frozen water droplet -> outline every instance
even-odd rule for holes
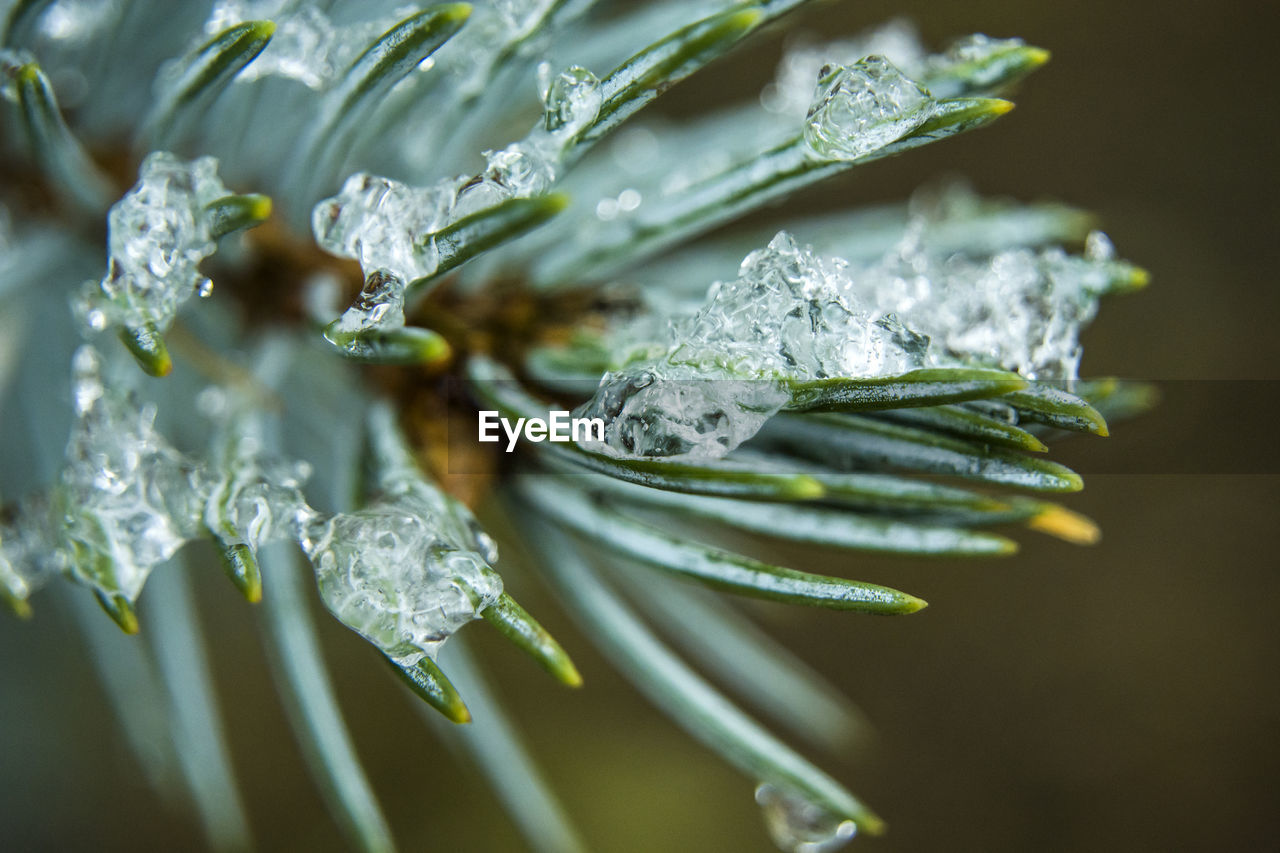
[[[403,280],[382,270],[377,270],[369,275],[357,299],[325,333],[330,342],[356,356],[368,355],[369,344],[362,340],[360,333],[376,329],[391,329],[403,327],[405,322],[404,305],[406,284]]]
[[[492,4],[493,10],[505,27],[508,32],[514,34],[521,34],[527,31],[531,25],[541,19],[546,13],[551,4],[552,0],[496,0]]]
[[[813,84],[824,66],[830,64],[851,65],[868,56],[881,56],[910,74],[921,66],[926,53],[915,26],[907,19],[896,19],[854,37],[815,44],[802,43],[788,50],[780,62],[775,80],[762,92],[761,101],[768,111],[799,118],[804,116],[813,98]]]
[[[935,74],[945,78],[960,70],[970,88],[982,88],[997,85],[1007,72],[1007,67],[996,58],[1002,53],[1026,45],[1021,39],[994,39],[982,34],[974,34],[954,41],[945,52],[928,58],[922,65],[922,73]],[[954,84],[943,81],[938,85],[944,90],[937,94],[959,94],[961,90],[951,90]]]
[[[592,72],[579,66],[572,66],[548,82],[543,96],[545,108],[544,126],[547,131],[567,138],[580,131],[596,118],[602,103],[602,94],[599,89],[600,81]]]
[[[596,206],[596,215],[602,221],[611,221],[617,218],[619,211],[619,205],[616,199],[610,198],[600,199]]]
[[[209,386],[200,391],[196,398],[196,408],[204,417],[213,420],[225,418],[230,410],[230,404],[227,391],[217,386]]]
[[[907,230],[917,236],[903,241],[893,253],[861,270],[856,277],[858,294],[884,311],[895,313],[918,332],[929,335],[940,348],[963,360],[1015,370],[1032,379],[1075,379],[1080,357],[1079,331],[1096,313],[1098,297],[1107,290],[1118,265],[1105,238],[1092,238],[1083,257],[1072,257],[1056,247],[1039,251],[1023,248],[1000,251],[987,258],[945,257],[929,251],[929,221],[921,217]]]
[[[214,285],[212,280],[208,278],[204,278],[198,285],[197,289],[198,295],[202,298],[207,298],[213,295]]]
[[[934,102],[929,93],[882,57],[870,56],[850,66],[838,66],[824,73],[807,116],[804,137],[810,148],[820,157],[835,160],[853,160],[877,150],[917,128],[930,117]]]
[[[1000,39],[977,33],[957,39],[948,48],[944,55],[945,60],[950,64],[959,63],[978,63],[986,61],[998,52],[1025,46],[1025,42],[1020,38]]]
[[[756,789],[755,798],[762,811],[766,826],[772,838],[779,848],[790,853],[829,853],[847,844],[858,833],[855,822],[832,814],[822,807],[796,794],[762,782]]]
[[[255,401],[243,391],[214,387],[203,390],[196,401],[202,412],[217,423],[213,438],[213,449],[201,479],[205,497],[202,510],[204,523],[225,544],[247,544],[254,552],[267,540],[285,537],[298,540],[319,515],[306,504],[301,488],[310,474],[308,466],[266,454],[262,417],[253,408]]]
[[[1084,259],[1091,261],[1112,261],[1115,257],[1115,251],[1114,246],[1109,238],[1103,231],[1093,230],[1087,235],[1084,247]]]
[[[69,555],[61,542],[61,518],[54,518],[46,496],[33,496],[19,502],[10,516],[10,523],[0,522],[0,591],[19,601],[26,601],[34,591],[69,567]]]
[[[527,142],[513,143],[503,150],[486,152],[487,167],[483,174],[483,182],[494,195],[483,207],[488,207],[512,197],[529,197],[546,191],[555,179],[555,168],[553,162],[535,146]],[[472,212],[476,193],[470,189],[459,197],[459,207],[455,217],[465,215],[462,211]]]

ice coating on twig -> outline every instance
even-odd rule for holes
[[[138,183],[111,209],[108,218],[108,270],[100,282],[87,282],[75,301],[75,312],[90,329],[99,330],[112,326],[137,328],[152,324],[160,331],[168,330],[182,304],[196,294],[208,295],[212,283],[199,272],[198,264],[216,250],[211,231],[212,219],[205,206],[230,194],[217,175],[217,161],[209,156],[186,162],[167,152],[153,152],[143,162]]]
[[[792,853],[829,853],[842,847],[857,835],[857,826],[853,821],[833,815],[820,806],[792,793],[763,782],[756,788],[755,799],[760,808],[769,834],[780,849]]]
[[[822,70],[816,94],[807,114],[804,130],[805,141],[817,155],[830,160],[853,160],[879,149],[917,128],[931,116],[935,101],[927,91],[882,57],[872,55],[849,66],[826,67]]]
[[[367,280],[363,292],[337,324],[343,331],[396,328],[404,324],[403,305],[406,287],[416,280],[428,278],[437,270],[440,258],[436,235],[467,217],[481,213],[513,198],[530,198],[547,192],[560,174],[565,155],[575,136],[597,116],[601,103],[598,78],[585,69],[572,67],[553,77],[543,71],[541,85],[545,115],[525,138],[497,151],[485,151],[486,167],[475,176],[447,178],[427,187],[414,187],[386,178],[358,172],[348,178],[339,194],[317,204],[312,213],[313,231],[320,246],[336,256],[358,259]]]
[[[489,565],[497,559],[496,547],[464,506],[426,481],[397,437],[390,412],[379,406],[370,419],[381,496],[365,508],[313,523],[301,542],[313,564],[321,596],[334,616],[370,641],[401,667],[412,666],[425,656],[433,658],[446,639],[497,601],[503,590],[502,579]]]
[[[628,349],[617,356],[618,369],[605,375],[593,398],[578,411],[580,416],[605,418],[605,445],[591,448],[616,455],[714,458],[725,454],[750,437],[789,401],[782,380],[897,375],[926,364],[928,341],[902,325],[897,318],[861,303],[844,261],[819,256],[782,231],[764,248],[746,256],[736,280],[713,284],[703,305],[693,315],[671,322],[663,341],[649,342],[634,334],[622,343]]]

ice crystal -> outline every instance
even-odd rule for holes
[[[315,524],[302,541],[312,562],[323,601],[337,618],[377,646],[401,666],[411,666],[424,656],[434,657],[441,643],[499,598],[503,581],[488,563],[497,556],[491,539],[479,539],[467,509],[433,488],[420,483],[387,496],[365,508]]]
[[[204,207],[229,193],[217,177],[217,160],[207,156],[187,163],[166,152],[152,152],[142,163],[139,182],[110,211],[108,219],[108,269],[100,282],[87,282],[75,303],[77,312],[84,324],[97,331],[113,324],[133,328],[152,323],[161,331],[168,329],[183,302],[208,289],[207,279],[198,271],[198,264],[214,251],[210,217]]]
[[[768,831],[779,848],[790,853],[828,853],[841,847],[857,835],[857,825],[852,821],[833,815],[818,805],[773,785],[762,783],[756,789],[756,800],[761,808]]]
[[[808,111],[804,132],[805,141],[817,155],[831,160],[853,160],[871,153],[917,128],[930,117],[935,102],[930,94],[883,57],[869,56],[852,65],[823,69],[815,98]]]
[[[606,373],[594,397],[578,414],[606,419],[604,451],[622,455],[719,457],[750,437],[789,400],[779,380],[894,375],[926,364],[928,340],[910,331],[891,315],[863,306],[843,261],[820,257],[782,231],[765,248],[752,253],[742,263],[737,280],[713,284],[703,305],[691,316],[672,322],[662,342],[647,343],[633,331],[624,338],[620,369]]]

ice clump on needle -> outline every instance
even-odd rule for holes
[[[66,570],[68,563],[68,555],[65,550],[49,545],[57,540],[58,522],[52,518],[47,499],[41,496],[29,498],[18,503],[9,519],[0,523],[0,599],[5,599],[19,612],[25,612],[24,603],[32,593],[52,577]]]
[[[1004,39],[975,34],[956,39],[941,53],[930,53],[922,42],[915,26],[905,19],[896,19],[852,38],[818,42],[803,42],[789,49],[780,62],[774,80],[761,92],[761,103],[768,112],[799,118],[805,115],[812,101],[814,81],[820,78],[826,65],[853,65],[863,58],[881,56],[908,77],[921,83],[937,98],[958,96],[955,71],[964,66],[963,78],[967,86],[980,88],[998,83],[1006,70],[998,60],[1000,54],[1027,46],[1021,38]]]
[[[174,449],[155,428],[156,409],[104,380],[103,359],[87,344],[74,355],[72,392],[77,419],[52,499],[35,496],[20,503],[14,516],[0,520],[0,596],[21,609],[30,592],[51,575],[64,572],[95,590],[103,601],[136,601],[150,573],[190,541],[213,536],[223,547],[244,545],[254,552],[267,540],[296,540],[313,562],[320,591],[331,612],[403,666],[413,665],[500,598],[503,587],[496,570],[497,547],[465,507],[428,482],[396,431],[390,409],[378,406],[371,417],[379,498],[361,510],[329,516],[309,506],[302,491],[310,467],[272,455],[258,400],[247,389],[229,386],[206,389],[196,399],[201,413],[214,422],[213,447],[206,457],[187,456]]]
[[[853,821],[830,814],[827,810],[797,795],[767,783],[761,783],[756,790],[755,797],[763,815],[768,833],[780,849],[792,853],[829,853],[842,847],[857,835],[857,826]]]
[[[803,42],[788,49],[779,64],[774,81],[765,88],[761,96],[762,105],[769,111],[799,118],[806,114],[813,98],[814,82],[820,78],[823,67],[830,64],[850,65],[867,56],[880,56],[913,77],[920,68],[927,52],[914,25],[906,19],[895,19],[885,24],[851,38],[818,43]]]
[[[168,330],[182,304],[195,295],[210,293],[211,282],[198,271],[198,264],[215,251],[211,216],[204,210],[209,203],[230,194],[217,175],[217,160],[206,156],[188,163],[167,152],[153,152],[143,161],[139,181],[110,211],[108,217],[108,269],[100,282],[87,282],[75,301],[75,312],[88,327],[97,331],[113,325],[136,328],[152,324],[160,331]]]
[[[798,246],[791,235],[782,231],[765,247],[746,256],[734,281],[712,284],[704,304],[692,315],[673,321],[661,341],[645,342],[635,335],[626,340],[617,370],[606,373],[593,397],[576,414],[605,419],[605,445],[590,448],[611,455],[710,458],[722,456],[756,433],[790,398],[782,380],[898,375],[928,363],[928,339],[906,328],[897,318],[860,300],[846,264],[840,259],[819,257],[808,247]]]
[[[855,276],[859,295],[932,338],[941,358],[945,352],[955,359],[1013,370],[1032,380],[1069,380],[1077,378],[1081,352],[1078,333],[1096,314],[1099,297],[1136,274],[1133,268],[1115,261],[1110,242],[1100,231],[1089,235],[1083,256],[1072,256],[1057,246],[1039,250],[1019,246],[979,258],[930,252],[921,245],[929,225],[925,218],[916,219],[899,247]]]
[[[485,151],[486,167],[475,176],[446,178],[428,187],[412,187],[394,180],[360,172],[349,177],[339,194],[317,204],[312,213],[313,232],[320,246],[331,254],[359,260],[366,279],[364,290],[338,323],[340,330],[391,329],[404,325],[403,304],[407,287],[416,280],[428,278],[439,268],[442,249],[435,238],[451,225],[514,198],[529,198],[545,193],[556,180],[575,137],[595,119],[602,102],[598,79],[588,70],[572,66],[553,78],[544,67],[539,73],[544,115],[528,136],[499,151]]]
[[[808,111],[804,129],[805,141],[814,152],[826,160],[853,160],[879,149],[919,127],[932,115],[935,101],[928,91],[909,78],[883,57],[872,55],[851,65],[824,68],[821,72],[816,95]]]
[[[301,543],[313,565],[322,598],[335,617],[370,641],[401,667],[410,667],[425,657],[433,658],[446,639],[499,599],[503,589],[501,577],[490,567],[497,558],[496,545],[479,528],[467,508],[427,482],[393,433],[392,416],[388,409],[378,408],[371,419],[375,455],[379,456],[381,497],[363,509],[312,522]]]
[[[390,15],[340,26],[334,24],[326,13],[312,4],[288,0],[216,0],[204,25],[205,36],[213,36],[232,26],[248,21],[271,20],[276,24],[275,33],[263,51],[236,76],[236,83],[245,83],[271,76],[294,80],[314,90],[323,90],[329,87],[343,70],[376,38],[417,9],[411,6],[397,7]]]
[[[202,414],[217,424],[203,482],[204,499],[203,522],[223,546],[245,545],[255,553],[266,541],[284,538],[298,540],[318,515],[306,502],[302,489],[311,472],[309,465],[268,455],[263,420],[251,406],[252,399],[244,392],[236,393],[214,386],[202,392],[196,400]]]
[[[167,560],[197,532],[202,506],[198,469],[155,431],[155,406],[141,405],[108,389],[103,383],[101,358],[87,345],[76,352],[73,361],[73,400],[76,417],[56,495],[62,515],[62,528],[73,575],[106,596],[121,595],[131,601],[136,599],[152,569]]]
[[[411,666],[426,656],[432,657],[445,640],[497,600],[503,590],[501,580],[465,538],[454,507],[416,491],[380,500],[367,508],[337,515],[325,522],[304,539],[304,546],[313,564],[321,596],[334,616],[374,644],[401,666]]]

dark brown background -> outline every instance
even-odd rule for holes
[[[1003,562],[941,563],[791,554],[793,564],[838,570],[914,592],[931,601],[929,610],[907,619],[870,619],[823,612],[767,610],[768,626],[854,696],[877,727],[864,751],[825,762],[891,822],[888,837],[857,844],[881,851],[1275,850],[1280,740],[1280,655],[1275,626],[1277,595],[1274,384],[1277,374],[1276,44],[1269,3],[1090,2],[1064,4],[847,2],[808,9],[799,22],[835,35],[902,13],[915,19],[933,43],[970,31],[1022,36],[1053,51],[1055,59],[1016,94],[1019,110],[989,129],[886,163],[805,195],[806,210],[897,198],[924,180],[953,170],[968,175],[983,192],[1062,199],[1099,212],[1121,253],[1153,271],[1150,290],[1109,304],[1087,338],[1086,372],[1177,381],[1164,408],[1099,440],[1079,440],[1061,450],[1088,474],[1088,488],[1068,504],[1102,522],[1106,537],[1091,550],[1026,536],[1021,554]],[[595,850],[767,851],[747,781],[681,734],[618,679],[534,586],[515,589],[571,647],[590,685],[578,694],[557,689],[513,651],[474,631],[548,773]],[[0,844],[10,849],[75,847],[173,849],[198,840],[194,823],[163,809],[138,776],[70,633],[66,608],[48,595],[31,625],[0,619]],[[358,746],[406,850],[519,850],[518,838],[475,773],[459,766],[422,726],[359,638],[326,621],[331,662]],[[308,781],[273,697],[250,611],[219,576],[199,579],[237,766],[260,841],[268,849],[339,849],[336,832]],[[712,93],[756,89],[772,72],[780,42],[769,36],[670,95],[667,110],[691,113]]]

